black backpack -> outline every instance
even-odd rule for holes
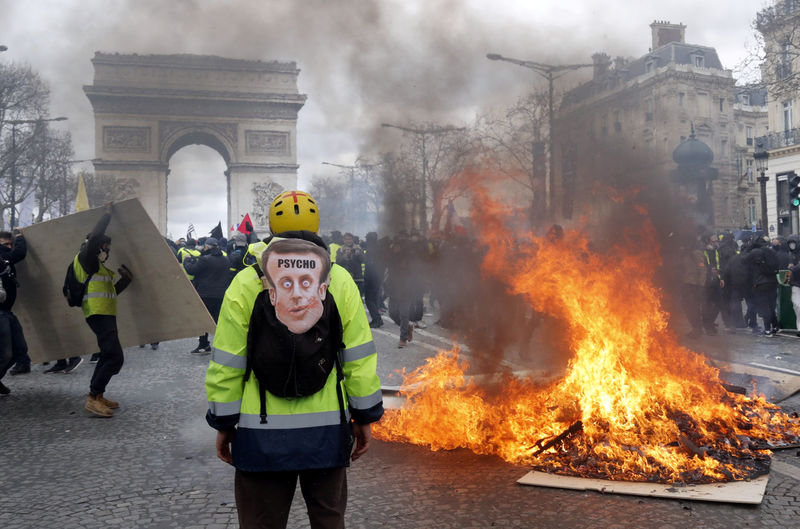
[[[321,390],[325,385],[332,370],[337,369],[337,382],[341,383],[343,376],[338,353],[344,349],[342,324],[335,301],[329,291],[323,303],[323,316],[308,332],[301,334],[293,334],[277,318],[274,307],[268,300],[268,291],[264,290],[258,294],[254,304],[247,336],[247,360],[245,380],[253,373],[258,380],[261,403],[260,415],[262,425],[267,422],[265,390],[281,398],[295,398],[309,396]],[[342,394],[339,388],[338,394],[342,423],[346,422]]]
[[[74,262],[71,262],[68,266],[63,285],[62,292],[70,307],[78,307],[82,306],[82,302],[91,276],[88,276],[86,280],[82,283],[77,280],[74,270]]]

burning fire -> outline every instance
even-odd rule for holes
[[[401,410],[389,410],[373,431],[379,439],[425,445],[434,450],[466,448],[480,454],[495,454],[505,460],[551,472],[616,480],[702,483],[747,479],[768,472],[771,445],[798,441],[800,424],[761,397],[751,398],[725,391],[719,378],[719,371],[706,363],[704,357],[679,345],[668,325],[668,315],[661,305],[661,293],[652,280],[659,266],[652,245],[641,245],[641,239],[656,240],[650,223],[642,216],[643,233],[603,252],[595,251],[583,231],[569,229],[561,240],[553,241],[527,234],[516,236],[508,232],[500,207],[479,190],[482,232],[478,241],[488,247],[481,267],[484,273],[504,280],[512,293],[522,295],[535,310],[566,321],[572,355],[563,378],[545,385],[507,375],[496,391],[488,391],[467,378],[468,363],[459,357],[458,348],[441,353],[411,373],[404,373],[403,392],[407,400]]]

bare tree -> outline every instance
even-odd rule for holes
[[[800,91],[800,18],[800,3],[796,0],[779,0],[772,6],[764,9],[759,12],[753,25],[755,42],[751,46],[747,57],[737,69],[741,71],[741,75],[749,81],[767,88],[771,97],[781,99],[797,95]],[[757,78],[756,72],[760,72],[760,82]]]
[[[45,163],[40,151],[45,140],[43,136],[46,129],[46,123],[36,121],[46,119],[49,103],[49,89],[40,76],[27,65],[7,64],[0,63],[0,218],[5,226],[5,211],[24,201],[36,190],[37,180]]]
[[[40,223],[46,214],[53,217],[65,214],[69,211],[67,203],[68,187],[75,179],[71,174],[71,166],[70,161],[74,154],[70,133],[42,133],[35,149],[41,159],[34,171],[37,175],[35,179],[35,196],[38,210],[35,221]]]
[[[448,187],[447,182],[464,168],[471,152],[471,142],[467,129],[440,125],[433,123],[403,125],[383,124],[384,127],[396,128],[406,133],[408,140],[399,154],[412,162],[411,166],[417,168],[407,183],[416,190],[417,195],[412,206],[413,214],[418,220],[417,227],[426,234],[432,224],[435,230],[442,215],[442,199]]]
[[[495,170],[530,191],[531,212],[545,213],[546,144],[548,125],[548,94],[544,92],[535,92],[522,97],[501,116],[488,113],[479,117],[476,126],[476,135],[482,164]]]

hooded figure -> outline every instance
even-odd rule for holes
[[[228,260],[219,248],[217,239],[213,237],[206,237],[199,257],[187,257],[183,263],[187,273],[194,276],[193,282],[198,293],[216,323],[224,296],[231,279]],[[199,345],[190,353],[199,354],[205,354],[211,352],[211,347],[207,333],[199,337]]]

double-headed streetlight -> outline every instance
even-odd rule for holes
[[[17,156],[16,145],[16,128],[18,125],[35,124],[39,124],[47,122],[60,121],[69,119],[65,117],[57,117],[55,118],[43,118],[27,120],[6,120],[5,123],[11,124],[12,130],[12,155],[11,178],[11,191],[10,198],[11,208],[10,227],[12,230],[15,226],[16,220],[16,183],[17,178],[16,169]]]
[[[553,158],[554,148],[554,129],[555,125],[554,108],[554,80],[562,76],[571,71],[586,67],[593,67],[595,64],[571,64],[553,65],[505,57],[499,54],[494,53],[490,53],[486,55],[489,60],[509,62],[529,69],[541,75],[547,79],[548,83],[548,177],[545,182],[545,205],[549,214],[551,203],[551,192],[554,180],[554,162]],[[536,165],[532,163],[532,168]]]
[[[467,130],[465,127],[454,127],[450,126],[419,128],[409,127],[386,123],[382,123],[382,127],[393,128],[409,133],[415,134],[420,137],[421,145],[422,168],[421,185],[421,207],[419,219],[420,223],[420,231],[426,236],[428,231],[427,210],[427,194],[428,164],[426,152],[426,141],[428,135],[438,135]]]

